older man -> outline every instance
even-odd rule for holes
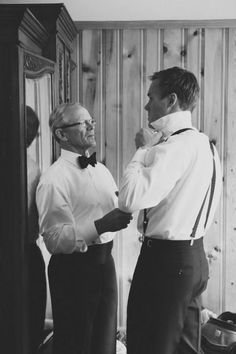
[[[221,175],[219,158],[215,147],[209,143],[209,138],[191,125],[191,113],[198,99],[199,87],[194,74],[177,66],[153,74],[148,94],[149,100],[145,108],[148,113],[149,126],[155,130],[153,134],[144,129],[136,135],[137,151],[128,166],[121,182],[119,201],[120,208],[129,213],[139,209],[138,229],[145,236],[134,275],[129,296],[127,322],[127,332],[128,354],[181,354],[200,353],[200,296],[206,287],[208,279],[208,265],[203,246],[203,237],[210,225],[218,203],[221,187]]]
[[[114,263],[111,253],[113,242],[114,232],[126,227],[132,218],[131,214],[125,213],[116,208],[117,202],[117,187],[108,169],[102,164],[97,162],[94,154],[90,157],[88,150],[96,145],[95,138],[95,121],[84,107],[77,103],[66,103],[55,109],[51,114],[49,123],[53,134],[62,149],[60,158],[55,162],[41,178],[37,191],[37,204],[39,212],[40,231],[44,238],[47,248],[52,255],[49,265],[49,278],[54,326],[54,354],[114,354],[116,350],[116,323],[117,301],[117,287]]]

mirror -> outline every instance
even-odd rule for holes
[[[52,103],[53,68],[51,62],[33,54],[26,53],[25,60],[25,100],[27,147],[27,158],[28,210],[28,239],[26,240],[28,253],[28,292],[29,296],[28,300],[29,322],[29,335],[30,349],[33,353],[42,341],[44,334],[43,330],[46,328],[52,328],[52,316],[50,296],[46,269],[50,258],[50,256],[44,244],[43,239],[38,232],[38,217],[35,199],[35,194],[40,175],[51,165],[53,158],[53,144],[52,137],[48,123],[50,114],[52,110]],[[28,136],[33,136],[29,143]]]

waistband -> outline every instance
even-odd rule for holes
[[[190,249],[202,248],[203,246],[203,237],[197,239],[193,239],[193,243],[192,240],[172,240],[158,239],[149,237],[145,237],[143,243],[143,248],[148,249],[170,250],[180,250],[187,249],[192,248]]]
[[[107,259],[110,257],[113,246],[113,241],[109,241],[111,242],[101,244],[97,244],[88,246],[88,250],[84,253],[76,252],[69,254],[56,254],[52,255],[51,259],[58,260],[56,261],[75,262],[81,262],[87,264],[102,264],[106,263]]]

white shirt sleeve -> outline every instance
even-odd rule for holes
[[[165,198],[175,185],[189,165],[191,157],[190,153],[184,149],[181,142],[174,143],[169,141],[167,141],[151,148],[150,150],[143,148],[138,149],[126,169],[120,184],[119,197],[118,201],[120,209],[127,212],[132,212],[146,208],[150,208],[159,204],[163,198]]]
[[[46,247],[51,254],[62,253],[71,253],[75,251],[85,252],[87,249],[86,243],[76,227],[74,218],[69,204],[66,197],[61,190],[52,184],[42,184],[40,183],[37,190],[36,200],[40,218],[39,217],[40,232],[44,239]],[[91,236],[98,236],[95,225],[91,225],[89,230],[87,229]]]

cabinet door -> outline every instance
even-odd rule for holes
[[[53,74],[54,64],[50,65],[51,63],[44,59],[29,53],[25,53],[25,104],[30,107],[36,112],[39,119],[39,129],[38,134],[32,143],[27,149],[27,153],[36,163],[39,167],[41,174],[45,172],[54,160],[54,153],[52,136],[49,125],[49,117],[52,110],[53,102]],[[43,241],[43,238],[39,235],[37,242],[44,258],[46,269],[50,258],[50,255],[47,250]],[[50,295],[48,281],[47,282],[47,295],[46,318],[51,320],[52,316]]]

